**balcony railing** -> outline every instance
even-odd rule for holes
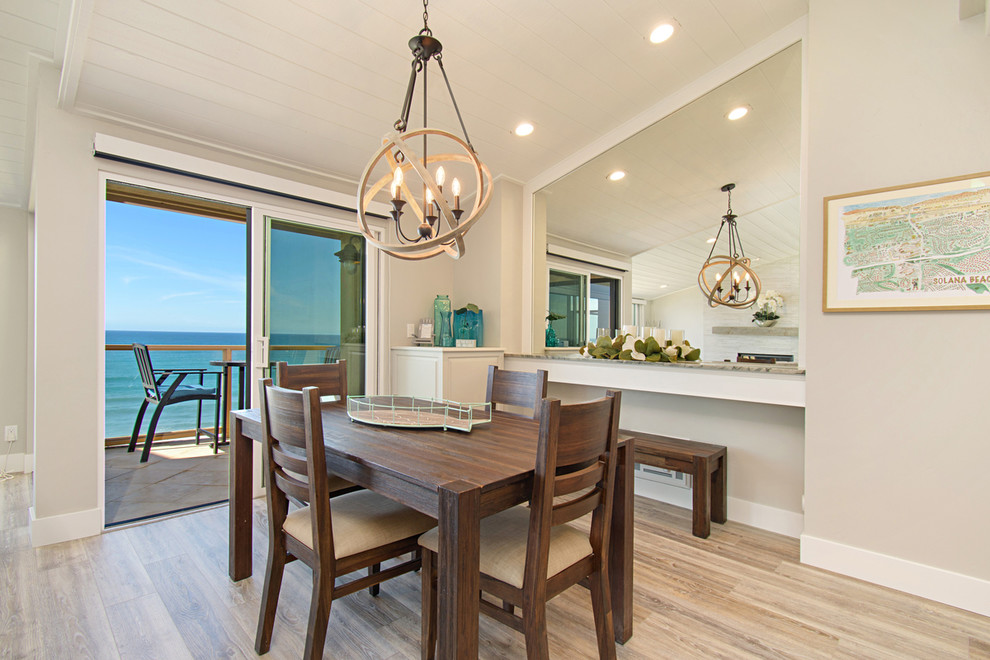
[[[107,428],[117,428],[117,433],[108,434],[104,441],[107,447],[127,444],[130,439],[130,429],[123,435],[119,435],[127,415],[128,429],[132,428],[143,396],[136,364],[133,359],[126,365],[123,360],[113,360],[107,355]],[[208,365],[210,361],[244,359],[245,345],[163,345],[148,345],[155,368],[206,368],[214,370],[221,368]],[[270,365],[282,360],[294,363],[311,362],[323,362],[335,346],[323,345],[274,345],[269,347]],[[156,430],[155,438],[161,440],[195,437],[195,429],[164,430]],[[224,400],[232,402],[230,409],[237,409],[237,400],[234,385],[237,380],[236,371],[231,371],[231,377],[224,381]],[[133,347],[129,344],[105,344],[105,350],[109,353],[122,351],[131,352]],[[187,354],[183,361],[182,356],[160,355],[165,352]],[[133,380],[112,386],[111,381],[118,381],[122,378]],[[213,414],[207,416],[204,410],[204,424],[209,425]],[[131,393],[129,386],[135,383],[137,388]],[[150,418],[150,411],[145,417],[144,427]],[[226,427],[228,420],[221,420],[221,427]],[[144,434],[140,434],[138,442],[143,442]],[[118,391],[111,394],[112,387],[117,387]],[[188,354],[200,354],[192,359]],[[129,399],[133,399],[133,406],[129,406]],[[111,400],[116,401],[116,405],[111,405]],[[201,355],[210,352],[214,355]]]

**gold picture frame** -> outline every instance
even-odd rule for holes
[[[832,196],[824,198],[824,255],[823,312],[990,309],[990,171],[974,174]]]

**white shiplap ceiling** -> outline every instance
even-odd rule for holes
[[[56,40],[56,29],[59,22],[60,3],[56,0],[3,0],[0,4],[0,205],[23,206],[26,201],[28,184],[26,171],[28,166],[27,149],[32,139],[29,133],[29,74],[34,60],[49,61],[55,58]]]
[[[724,183],[734,182],[733,203],[746,254],[764,264],[797,254],[799,245],[799,213],[801,48],[797,43],[742,74],[545,187],[548,233],[632,258],[632,296],[649,299],[697,285],[697,272],[712,248],[705,240],[716,235],[728,198],[719,190]],[[736,121],[726,120],[727,111],[742,104],[752,108],[748,116]],[[620,169],[628,173],[620,182],[607,181],[608,173]]]
[[[38,52],[64,68],[59,101],[63,108],[290,165],[337,180],[356,181],[371,153],[397,117],[409,70],[408,39],[421,29],[421,3],[403,0],[4,0],[0,15],[2,99],[3,178],[0,182],[0,204],[26,204],[27,91],[25,52]],[[569,154],[806,14],[808,0],[434,0],[430,7],[430,27],[444,45],[444,60],[473,142],[493,173],[527,181]],[[456,125],[437,76],[430,87],[432,124],[453,129]],[[652,46],[646,36],[662,21],[676,21],[677,31],[668,43]],[[510,132],[521,119],[534,123],[536,133],[520,139]]]

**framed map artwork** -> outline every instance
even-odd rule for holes
[[[990,309],[990,172],[835,196],[825,198],[824,311],[860,311]]]

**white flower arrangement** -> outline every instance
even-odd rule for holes
[[[780,318],[778,311],[782,311],[784,306],[784,299],[779,293],[773,290],[766,290],[759,295],[756,302],[756,311],[753,316],[754,319],[762,321],[773,320]]]

